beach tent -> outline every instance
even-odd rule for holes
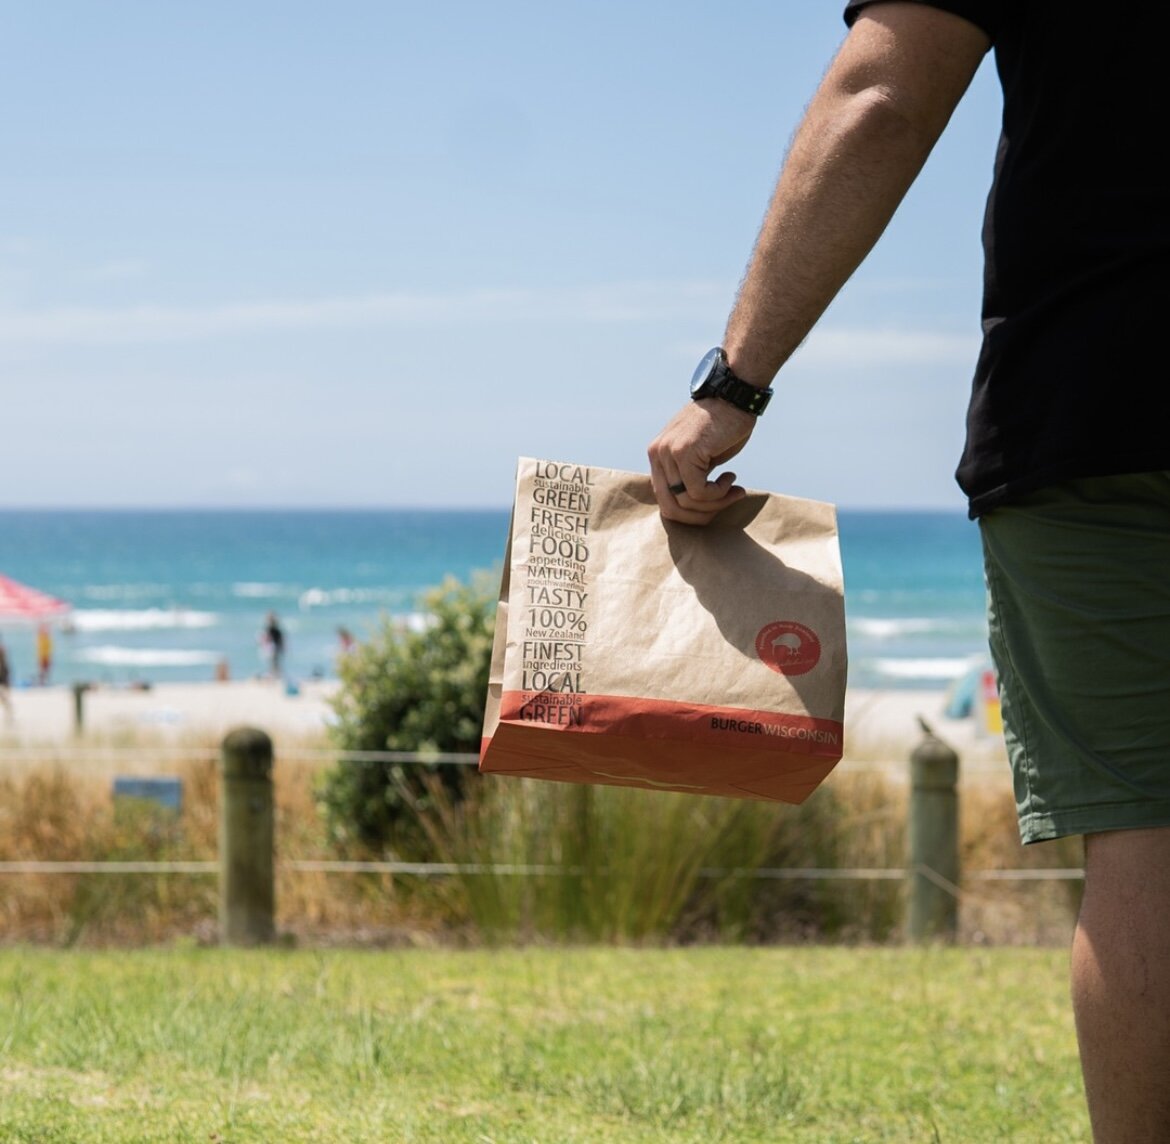
[[[956,719],[974,715],[989,672],[994,678],[994,666],[989,656],[979,656],[972,661],[963,675],[953,681],[948,689],[944,711],[946,717]]]
[[[72,609],[68,603],[0,574],[0,624],[14,622],[40,623],[59,618],[67,614]]]
[[[72,610],[70,605],[66,602],[0,574],[0,629],[13,624],[26,625],[45,625],[67,614]],[[47,682],[47,668],[42,665],[39,678],[42,683]]]

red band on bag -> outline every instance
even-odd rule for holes
[[[798,754],[837,760],[843,751],[843,726],[841,721],[653,699],[571,693],[530,693],[505,690],[501,696],[500,721],[556,730],[702,743],[717,747]]]

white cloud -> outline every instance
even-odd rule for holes
[[[944,333],[927,329],[901,328],[859,328],[826,324],[817,327],[798,349],[785,367],[785,376],[794,369],[840,369],[844,367],[863,369],[884,365],[929,365],[936,364],[972,366],[978,353],[980,342],[978,335]],[[677,344],[675,355],[680,361],[697,362],[710,345],[691,341]]]
[[[127,281],[142,278],[148,271],[149,265],[144,259],[127,257],[114,259],[87,268],[80,272],[79,277],[84,280],[100,282],[108,282]]]
[[[65,307],[41,309],[0,309],[0,343],[123,344],[212,338],[229,335],[283,331],[476,322],[555,322],[620,323],[703,317],[727,305],[728,289],[705,283],[629,283],[605,286],[541,290],[484,290],[439,294],[395,292],[303,300],[277,300],[205,306],[142,305],[121,307]]]
[[[808,367],[872,366],[878,364],[904,364],[973,363],[979,348],[979,335],[942,333],[928,330],[898,329],[870,329],[825,327],[816,329],[794,357],[793,362]]]
[[[157,305],[66,307],[36,309],[0,308],[0,345],[128,345],[214,339],[227,336],[405,327],[510,323],[623,325],[668,321],[696,322],[709,327],[725,313],[733,293],[727,285],[707,282],[637,282],[552,289],[491,289],[444,293],[391,292],[301,300],[285,299],[202,306]],[[978,336],[909,328],[838,327],[827,324],[816,329],[792,360],[802,368],[871,367],[878,364],[972,363],[978,350]],[[697,359],[703,349],[688,347],[687,357]]]

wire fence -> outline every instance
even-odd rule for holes
[[[584,872],[581,868],[538,864],[410,862],[404,861],[294,859],[276,862],[277,870],[339,874],[381,874],[423,877],[482,875],[529,877],[567,876],[578,877]],[[219,861],[133,861],[17,860],[0,862],[0,875],[96,874],[101,875],[154,874],[219,875]],[[710,879],[737,877],[761,880],[857,880],[861,881],[904,880],[913,873],[929,873],[928,867],[899,867],[857,868],[700,868],[698,877]],[[1047,868],[966,870],[963,878],[981,882],[1072,881],[1084,879],[1081,868]]]
[[[962,884],[1076,881],[1084,878],[1080,868],[1056,867],[1002,869],[965,869],[951,879],[928,864],[912,861],[906,865],[883,867],[706,867],[697,872],[702,879],[738,878],[756,881],[905,881],[919,877],[956,901],[965,894]],[[423,879],[486,876],[513,878],[579,876],[584,872],[580,867],[538,863],[534,864],[384,860],[280,859],[278,855],[270,862],[274,871],[344,875],[372,874]],[[0,861],[0,876],[92,875],[109,876],[163,875],[223,877],[224,859],[222,851],[218,860],[79,860],[21,859]],[[25,762],[53,758],[83,767],[93,764],[116,762],[127,767],[172,762],[212,762],[222,758],[222,750],[214,747],[168,746],[133,748],[77,745],[62,748],[10,747],[0,752],[1,762]],[[382,751],[348,751],[294,748],[281,751],[281,763],[295,762],[333,766],[337,764],[447,765],[476,766],[479,756],[469,753]],[[844,772],[907,776],[906,761],[848,760],[837,765]],[[604,868],[590,872],[604,875]]]
[[[220,748],[214,747],[163,745],[146,748],[138,747],[66,745],[36,746],[14,746],[0,748],[0,763],[9,762],[14,764],[44,762],[84,765],[116,762],[130,766],[184,762],[216,762],[221,756]],[[472,753],[462,753],[387,751],[359,751],[298,747],[281,747],[280,762],[332,766],[338,764],[456,765],[473,767],[478,765],[479,755]],[[880,774],[887,777],[905,777],[906,767],[905,759],[844,759],[836,764],[833,774]],[[1005,777],[1005,765],[994,759],[980,758],[964,761],[962,778]]]

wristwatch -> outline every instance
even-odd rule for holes
[[[740,409],[757,417],[763,413],[773,394],[773,389],[754,386],[738,378],[731,370],[724,350],[717,346],[706,353],[696,369],[692,378],[690,390],[692,399],[699,400],[710,397],[719,397]]]

